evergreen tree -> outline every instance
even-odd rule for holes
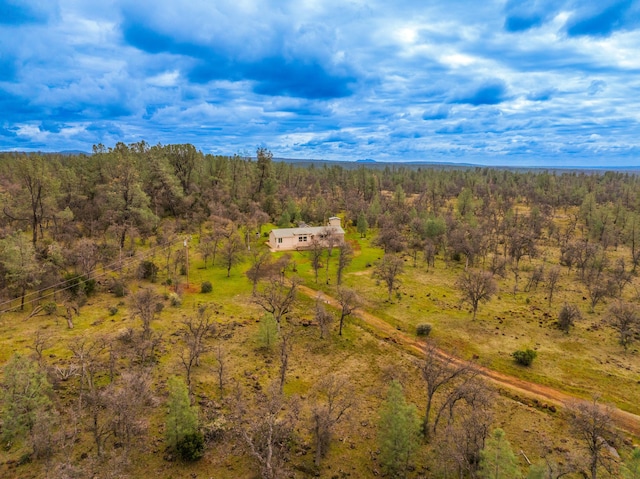
[[[415,406],[406,402],[400,382],[394,380],[389,387],[386,400],[382,407],[380,418],[378,438],[380,447],[380,461],[387,474],[391,477],[404,477],[410,458],[418,445],[420,424]]]
[[[173,451],[179,453],[184,459],[189,460],[199,459],[203,454],[204,441],[201,433],[199,430],[197,409],[191,405],[187,386],[180,378],[174,377],[168,380],[169,393],[168,406],[168,414],[166,422],[166,431],[168,447]]]
[[[360,235],[361,238],[367,237],[366,236],[368,229],[368,223],[364,212],[360,212],[357,218],[357,231]]]
[[[521,472],[510,444],[506,437],[505,433],[502,429],[498,428],[493,431],[491,436],[487,441],[481,454],[479,476],[484,479],[514,479],[521,478]]]
[[[2,426],[2,439],[6,444],[18,439],[29,438],[33,443],[34,429],[39,417],[51,409],[51,402],[49,398],[51,391],[51,386],[34,361],[17,354],[8,361],[4,368],[4,377],[0,386],[0,415]]]
[[[280,219],[278,223],[278,227],[281,228],[287,228],[291,227],[291,216],[287,210],[284,210],[282,214]]]

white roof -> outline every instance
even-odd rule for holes
[[[321,234],[326,231],[329,231],[334,234],[345,234],[344,230],[338,226],[321,226],[317,227],[309,227],[289,228],[275,229],[270,232],[277,238],[282,237],[280,238],[297,236],[304,235],[317,235]]]

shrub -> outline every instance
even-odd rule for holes
[[[259,324],[257,337],[260,349],[271,350],[273,347],[277,338],[278,333],[277,324],[273,316],[269,314],[265,314],[261,319]]]
[[[426,337],[429,336],[432,329],[432,324],[423,323],[418,325],[417,324],[416,331],[417,336],[422,336]]]
[[[95,279],[89,279],[84,276],[77,275],[73,273],[69,273],[64,275],[64,282],[68,284],[66,284],[65,288],[72,296],[77,297],[84,295],[91,295],[95,291],[96,283]]]
[[[181,306],[182,302],[182,299],[179,294],[173,292],[169,294],[169,298],[168,298],[171,305],[172,306],[177,307]]]
[[[571,327],[575,324],[576,320],[580,320],[582,316],[579,310],[576,306],[565,303],[559,312],[557,324],[558,324],[558,328],[566,333],[568,333]]]
[[[122,297],[126,296],[126,288],[124,282],[123,282],[119,280],[114,280],[111,286],[111,290],[113,293],[115,297]]]
[[[204,281],[201,285],[201,293],[208,293],[212,292],[212,285],[210,281]]]
[[[113,316],[118,313],[118,308],[115,306],[109,306],[108,309],[109,314],[112,316]]]
[[[182,460],[191,462],[196,461],[202,458],[204,454],[204,437],[202,433],[198,431],[184,435],[178,442],[176,448]]]
[[[142,279],[148,280],[151,282],[155,282],[157,278],[157,274],[159,270],[158,266],[151,261],[147,260],[141,262],[138,268],[138,277]]]
[[[48,315],[53,315],[57,310],[57,306],[55,302],[47,302],[43,307],[44,312]]]
[[[512,353],[512,357],[514,358],[517,363],[523,366],[530,366],[537,355],[536,351],[529,349],[524,350],[518,350]]]

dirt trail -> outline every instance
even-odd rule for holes
[[[475,366],[481,374],[499,387],[510,390],[512,393],[558,406],[562,406],[567,402],[578,398],[551,387],[530,382],[477,365]],[[372,314],[359,309],[354,314],[371,327],[377,335],[384,339],[395,343],[415,352],[424,353],[424,344],[406,333],[397,330],[387,322]],[[613,420],[617,427],[640,438],[640,416],[613,407],[612,414]],[[298,289],[304,294],[315,299],[319,293],[324,301],[334,307],[339,309],[340,305],[337,300],[323,292],[314,290],[301,284]],[[464,360],[452,356],[442,350],[438,349],[438,353],[441,357],[450,359],[454,362],[460,363]]]

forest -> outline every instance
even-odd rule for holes
[[[419,478],[640,478],[640,362],[637,343],[640,338],[640,177],[632,172],[600,172],[390,164],[276,161],[268,148],[258,148],[254,157],[205,155],[190,144],[152,146],[144,142],[94,147],[91,155],[0,153],[0,477],[34,478],[220,477],[225,478],[386,477]],[[324,224],[333,216],[340,216],[346,239],[325,238],[293,251],[270,251],[267,242],[271,229]]]

